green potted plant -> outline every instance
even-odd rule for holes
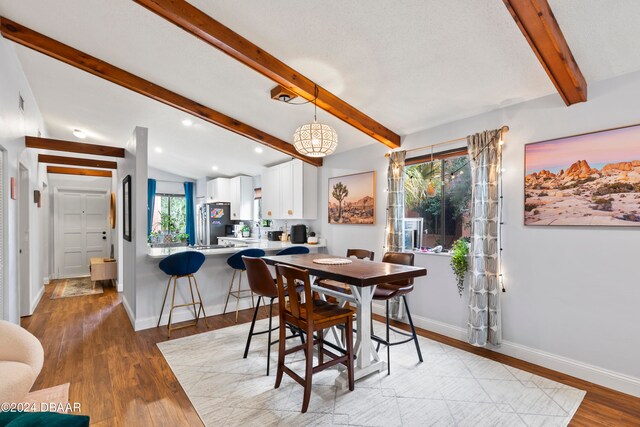
[[[451,250],[451,260],[450,264],[451,266],[457,281],[457,286],[459,294],[461,297],[464,287],[464,281],[466,273],[468,269],[468,263],[469,243],[465,238],[461,238],[454,243]]]
[[[189,237],[189,234],[185,233],[180,233],[175,236],[177,240],[178,241],[182,243],[186,243]]]

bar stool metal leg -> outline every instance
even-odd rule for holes
[[[402,297],[404,301],[405,307],[414,341],[420,362],[423,362],[423,359],[417,336],[408,305],[405,295],[402,296]]]
[[[200,313],[196,311],[196,304],[194,296],[193,287],[191,280],[192,275],[188,275],[187,277],[189,285],[190,294],[191,294],[192,303],[192,307],[195,319],[195,320],[196,325],[199,319],[198,313]]]
[[[158,328],[160,325],[161,320],[163,312],[166,302],[171,281],[171,276],[170,276],[168,281],[162,306],[161,311],[157,325]]]
[[[169,317],[168,324],[168,337],[170,338],[171,333],[172,317],[172,312],[174,308],[175,298],[176,286],[177,280],[177,276],[173,276],[174,281],[173,285],[172,300]]]
[[[208,323],[206,318],[206,314],[203,303],[202,299],[197,282],[197,281],[194,275],[190,275],[193,279],[200,304],[200,308],[198,311],[198,315],[201,309],[202,310],[203,318],[205,325],[207,329],[209,328]]]
[[[224,313],[225,315],[229,299],[231,295],[235,277],[236,271],[234,268],[232,275],[228,292],[223,311],[223,315]]]
[[[241,289],[242,283],[242,269],[239,274],[239,278],[237,294],[235,295],[236,297],[236,315],[235,320],[237,324],[238,321],[239,304],[242,287]]]

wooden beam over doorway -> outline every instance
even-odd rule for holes
[[[110,171],[94,169],[78,168],[65,167],[53,166],[47,166],[47,173],[59,174],[78,175],[86,176],[103,177],[112,177],[112,172]]]
[[[25,136],[25,144],[27,148],[43,149],[57,151],[69,152],[93,155],[106,156],[111,157],[124,158],[125,154],[124,148],[101,145],[45,138],[29,136]]]
[[[68,165],[109,169],[117,169],[117,162],[83,158],[69,157],[51,155],[39,154],[38,159],[39,163]]]

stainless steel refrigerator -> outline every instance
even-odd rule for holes
[[[230,216],[230,203],[210,203],[198,205],[198,216],[197,245],[218,245],[218,237],[222,237],[231,235],[233,231]]]

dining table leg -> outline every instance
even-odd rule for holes
[[[356,340],[354,352],[356,356],[356,365],[354,371],[354,379],[357,380],[367,376],[375,372],[380,372],[386,370],[386,364],[380,358],[371,339],[371,323],[372,313],[371,306],[373,295],[375,290],[375,286],[361,287],[351,286],[352,296],[355,298],[357,307],[357,321],[356,319],[357,331]],[[335,385],[341,388],[345,388],[348,384],[346,371],[342,371],[336,380]]]

